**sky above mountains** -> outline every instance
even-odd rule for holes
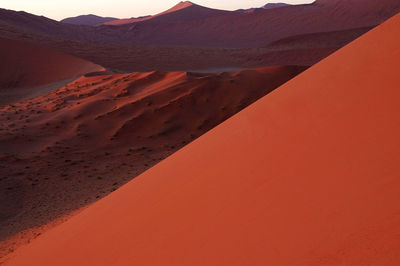
[[[180,0],[152,0],[148,1],[138,0],[84,0],[37,0],[33,1],[19,0],[0,0],[0,7],[20,11],[24,11],[38,15],[42,15],[53,19],[60,20],[67,17],[75,16],[85,14],[94,14],[102,16],[109,16],[121,18],[135,17],[156,14],[162,12],[178,3]],[[257,0],[249,0],[245,1],[241,0],[195,0],[194,3],[212,8],[230,10],[234,10],[242,8],[260,7],[270,2],[284,2],[294,4],[310,3],[314,0],[283,0],[279,1]]]

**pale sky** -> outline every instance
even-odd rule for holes
[[[101,16],[107,16],[121,18],[126,18],[157,14],[177,4],[181,0],[0,0],[0,8],[9,9],[19,11],[24,11],[38,15],[42,15],[53,19],[58,20],[68,17],[86,14],[93,14]],[[242,8],[259,7],[271,2],[282,2],[294,4],[311,3],[315,0],[278,0],[274,1],[268,0],[193,0],[194,3],[208,7],[227,10],[234,10]]]

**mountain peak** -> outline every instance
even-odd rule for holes
[[[176,5],[167,11],[171,12],[176,11],[192,6],[196,5],[195,4],[189,1],[182,1],[180,2]]]
[[[156,17],[162,15],[163,15],[174,12],[185,9],[186,8],[193,6],[199,6],[189,1],[182,1],[180,2],[171,8],[161,13],[154,16],[152,17]]]

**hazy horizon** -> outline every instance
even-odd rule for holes
[[[34,1],[18,0],[1,0],[1,8],[9,9],[19,11],[23,11],[37,15],[45,16],[52,19],[59,20],[80,15],[95,14],[95,15],[120,18],[126,18],[157,14],[177,4],[181,0],[154,0],[149,2],[134,0],[116,0],[112,1],[106,0],[90,0],[85,1],[75,0],[38,0]],[[315,0],[288,0],[282,1],[254,0],[245,1],[237,0],[219,0],[218,2],[214,0],[195,0],[191,2],[211,8],[229,10],[233,10],[250,8],[263,6],[268,3],[285,2],[283,3],[298,4],[311,3]]]

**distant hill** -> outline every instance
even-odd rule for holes
[[[19,41],[0,38],[0,57],[2,60],[0,67],[0,90],[6,88],[17,88],[21,87],[26,88],[38,86],[73,77],[81,75],[86,73],[100,70],[101,67],[85,60],[66,54],[55,51],[26,42]]]
[[[290,4],[282,3],[269,3],[263,6],[258,8],[243,9],[235,10],[238,12],[246,13],[250,13],[264,10],[273,9],[281,7],[290,6]]]
[[[79,16],[66,18],[60,21],[60,22],[69,24],[80,25],[84,25],[93,26],[100,25],[107,22],[117,20],[117,18],[109,17],[102,17],[91,14],[87,15],[81,15]]]
[[[33,97],[54,87],[61,86],[65,81],[82,75],[91,72],[102,70],[102,67],[85,60],[44,47],[37,46],[27,42],[12,40],[0,38],[0,56],[1,60],[0,69],[0,107],[4,105],[17,102],[21,100]]]
[[[263,9],[272,9],[282,7],[289,6],[289,4],[283,3],[269,3],[265,5],[264,4]]]

